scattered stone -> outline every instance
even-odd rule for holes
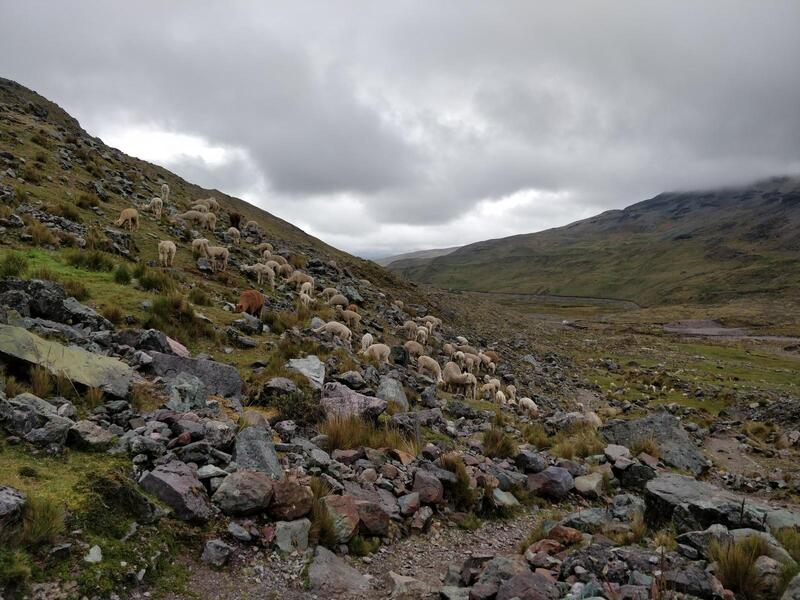
[[[562,467],[547,467],[543,472],[528,475],[527,485],[527,489],[535,494],[557,500],[563,499],[574,487],[574,482],[573,478],[567,470]]]
[[[289,553],[297,551],[302,552],[308,548],[308,539],[311,526],[310,520],[304,518],[299,520],[289,521],[279,521],[275,523],[275,532],[274,543],[281,551]]]
[[[322,546],[317,546],[308,574],[310,588],[312,592],[321,593],[332,597],[363,594],[369,590],[369,582],[365,577],[330,551]]]
[[[93,564],[99,563],[103,560],[102,549],[97,545],[93,545],[83,559],[85,562]]]
[[[206,521],[211,515],[211,509],[205,489],[189,466],[182,462],[174,461],[157,467],[145,475],[140,481],[141,487],[157,497],[173,509],[178,518],[189,521]]]
[[[201,558],[204,563],[218,568],[224,566],[228,561],[232,552],[232,548],[222,540],[218,539],[213,539],[206,542]]]
[[[289,359],[287,367],[298,372],[307,378],[310,384],[316,389],[322,389],[325,379],[325,366],[316,355],[309,355],[301,359]]]
[[[242,469],[227,476],[213,495],[212,500],[225,514],[234,515],[247,515],[256,514],[264,511],[269,507],[273,494],[273,479],[261,472]]]
[[[238,434],[235,441],[234,458],[240,468],[256,470],[266,474],[276,479],[283,479],[284,473],[271,438],[268,431],[255,427],[247,427]]]

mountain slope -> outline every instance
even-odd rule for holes
[[[446,288],[620,298],[648,305],[667,303],[720,301],[748,294],[798,294],[800,287],[800,178],[781,177],[738,188],[695,192],[665,193],[622,210],[613,210],[560,228],[471,244],[443,257],[390,265],[390,269],[414,280]]]
[[[380,265],[386,267],[394,263],[404,263],[407,261],[425,260],[447,255],[460,248],[458,245],[453,247],[422,250],[376,259],[375,262]]]

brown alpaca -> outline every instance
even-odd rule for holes
[[[231,226],[241,230],[240,225],[241,221],[243,217],[241,214],[234,212],[229,212],[228,214],[230,221]]]
[[[239,303],[235,306],[235,312],[244,312],[258,317],[265,303],[265,296],[256,290],[247,290],[240,293]]]

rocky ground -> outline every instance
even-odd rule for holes
[[[335,251],[254,208],[256,222],[237,246],[226,232],[238,201],[223,198],[218,228],[202,232],[169,221],[202,192],[174,176],[104,147],[54,106],[6,82],[0,88],[0,148],[3,248],[0,252],[0,359],[3,369],[0,415],[0,583],[6,597],[436,598],[504,599],[777,598],[799,598],[800,510],[797,506],[797,359],[790,350],[744,345],[743,339],[704,345],[668,334],[654,324],[600,315],[557,319],[485,297],[417,289],[372,265]],[[449,391],[419,371],[402,332],[403,324],[431,315],[443,320],[424,341],[424,351],[442,366],[451,358],[447,344],[497,352],[496,372],[477,371],[478,378],[495,378],[507,397],[532,398],[536,412],[486,395]],[[274,290],[248,279],[244,266],[259,261],[258,243],[273,243],[274,254],[315,278],[314,306],[299,307],[296,286],[280,277]],[[122,231],[111,223],[121,208],[146,202],[166,181],[174,190],[162,220],[143,214],[139,232]],[[341,316],[320,295],[328,286],[339,290],[360,316],[352,345],[315,329]],[[229,247],[232,257],[224,274],[190,253],[189,242],[203,235]],[[364,332],[391,347],[389,364],[378,364],[355,351]],[[240,290],[259,289],[266,301],[259,317],[234,312]],[[179,258],[173,268],[158,268],[153,249],[159,238],[176,241]]]

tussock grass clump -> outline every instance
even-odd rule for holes
[[[602,453],[606,445],[605,441],[602,438],[594,429],[586,428],[566,436],[556,436],[560,438],[551,448],[551,453],[562,458],[571,459],[577,456],[583,458],[592,455]]]
[[[755,562],[761,555],[769,555],[769,547],[766,541],[758,536],[751,536],[732,542],[713,541],[709,547],[709,555],[715,562],[717,566],[716,575],[724,586],[736,593],[737,597],[747,600],[759,600],[761,596],[761,582],[756,574]]]
[[[14,376],[6,376],[4,384],[5,384],[5,394],[7,398],[12,398],[24,392],[26,387],[19,382],[18,382]]]
[[[304,327],[306,322],[310,316],[309,310],[302,307],[295,311],[285,311],[275,312],[266,310],[262,311],[261,318],[262,322],[269,326],[270,330],[278,336],[288,330],[296,328],[300,329]]]
[[[656,458],[659,458],[661,454],[661,450],[658,441],[652,437],[637,439],[631,444],[630,451],[633,456],[637,456],[642,453],[647,454]]]
[[[75,250],[67,253],[65,258],[68,264],[73,267],[95,272],[107,272],[114,269],[115,264],[111,257],[102,251],[96,250],[84,251],[86,250]]]
[[[327,436],[326,449],[330,451],[337,449],[352,449],[360,447],[397,449],[415,455],[419,452],[418,444],[398,430],[386,426],[379,427],[356,416],[332,416],[321,423],[319,432]]]
[[[131,406],[139,412],[147,412],[157,409],[162,403],[162,399],[155,391],[151,384],[141,382],[139,383],[134,383],[131,389],[131,393],[129,399]]]
[[[102,404],[103,398],[104,393],[102,389],[98,387],[90,387],[86,389],[83,398],[84,402],[87,407],[92,409]]]
[[[55,380],[56,394],[65,398],[69,398],[75,395],[76,391],[75,387],[73,383],[65,373],[61,372],[56,376]]]
[[[24,275],[28,268],[28,258],[17,252],[7,252],[0,261],[0,277],[18,277]]]
[[[322,479],[316,476],[311,478],[310,485],[313,495],[311,512],[310,514],[311,526],[309,533],[309,540],[314,543],[330,548],[335,548],[338,542],[334,521],[323,501],[324,498],[332,493],[331,487]]]
[[[154,299],[147,318],[144,324],[144,328],[152,328],[161,330],[169,336],[179,340],[183,343],[200,338],[216,338],[216,333],[213,325],[204,320],[197,317],[193,309],[184,296],[178,293],[167,296],[161,296]]]
[[[29,233],[37,245],[50,245],[54,246],[58,245],[58,239],[50,229],[39,221],[29,216],[25,220],[27,227],[27,233]]]
[[[33,394],[43,399],[49,397],[53,389],[53,379],[49,371],[44,366],[36,365],[31,367],[30,371],[31,391]]]
[[[673,551],[677,549],[677,544],[675,532],[672,528],[666,528],[658,531],[653,534],[653,546],[656,548],[662,547],[669,551]]]
[[[75,280],[62,281],[62,286],[63,286],[66,294],[73,297],[79,301],[83,301],[88,300],[91,296],[90,292],[86,286],[81,281]]]
[[[349,554],[360,557],[366,556],[373,553],[378,550],[381,544],[380,538],[376,537],[367,538],[357,534],[348,543],[348,550]]]
[[[518,448],[517,444],[513,438],[505,433],[503,429],[494,425],[488,430],[484,432],[482,440],[484,452],[485,455],[492,458],[508,458],[518,454]]]
[[[642,542],[648,533],[648,528],[646,523],[642,514],[637,513],[628,527],[622,527],[612,524],[607,527],[603,528],[602,533],[607,537],[619,545],[627,545],[638,544]]]
[[[200,306],[211,306],[212,302],[211,298],[206,291],[199,287],[193,287],[189,292],[189,299],[191,303]]]
[[[474,513],[469,513],[457,523],[458,528],[468,531],[475,531],[479,529],[482,524],[481,519]]]
[[[774,532],[774,536],[796,562],[800,563],[800,531],[791,527],[783,528]]]
[[[47,206],[47,211],[51,214],[65,218],[78,223],[82,221],[80,213],[74,205],[64,202],[59,202],[59,204]]]
[[[549,435],[543,426],[538,423],[533,423],[525,426],[522,431],[523,437],[527,443],[532,445],[540,450],[550,448],[553,443],[553,436]]]
[[[122,321],[124,317],[123,313],[120,307],[115,305],[111,305],[104,308],[102,314],[105,318],[115,325],[119,325]]]
[[[477,496],[476,490],[471,487],[469,476],[462,456],[454,452],[450,452],[442,455],[439,459],[440,466],[456,475],[456,483],[446,485],[446,494],[453,503],[454,507],[458,510],[470,510],[476,502]]]
[[[131,274],[129,270],[125,264],[121,264],[116,267],[113,273],[113,278],[115,283],[122,285],[126,285],[130,284],[131,278]]]
[[[39,165],[24,165],[19,171],[19,176],[27,182],[33,185],[41,185],[42,181],[42,178]]]
[[[167,273],[161,271],[148,269],[144,266],[141,270],[137,269],[134,273],[137,277],[140,287],[147,291],[155,291],[165,293],[173,292],[177,288],[174,279]],[[140,270],[140,274],[136,273]]]

